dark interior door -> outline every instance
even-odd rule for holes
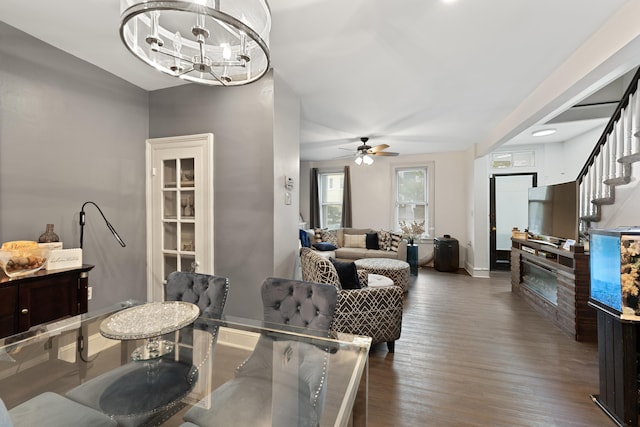
[[[516,174],[494,174],[490,179],[490,270],[510,270],[511,230],[516,227],[523,231],[527,226],[528,189],[537,186],[537,173],[520,173]]]

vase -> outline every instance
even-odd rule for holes
[[[46,224],[46,229],[44,233],[39,236],[38,242],[43,243],[59,242],[59,237],[54,231],[54,225],[52,224]]]

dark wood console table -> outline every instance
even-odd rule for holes
[[[547,317],[562,330],[578,341],[588,341],[595,342],[597,338],[597,317],[594,308],[588,305],[590,294],[589,254],[585,252],[582,246],[572,246],[570,251],[529,240],[512,238],[511,263],[511,271],[512,291],[520,294],[538,311]]]
[[[86,264],[81,267],[56,270],[41,270],[31,275],[11,279],[0,272],[0,337],[4,337],[25,331],[35,325],[70,316],[86,313],[88,308],[88,272],[95,266]]]

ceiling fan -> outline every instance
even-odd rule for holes
[[[386,144],[380,144],[373,147],[367,144],[369,137],[361,137],[360,140],[362,143],[362,145],[358,146],[356,150],[356,156],[355,163],[359,165],[364,163],[366,165],[370,165],[374,162],[372,156],[398,156],[400,153],[394,152],[382,151],[390,147]]]

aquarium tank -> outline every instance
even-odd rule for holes
[[[591,230],[589,242],[590,262],[590,276],[591,280],[590,295],[591,301],[597,305],[604,306],[624,319],[633,320],[640,320],[640,227],[621,227],[612,229]]]

